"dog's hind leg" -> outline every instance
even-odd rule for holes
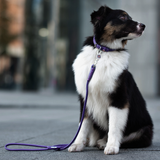
[[[108,139],[107,135],[101,139],[98,140],[96,146],[97,144],[98,149],[102,150],[106,147],[107,137]]]

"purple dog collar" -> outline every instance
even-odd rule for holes
[[[94,46],[102,51],[107,52],[112,51],[116,51],[113,49],[111,49],[107,47],[100,45],[96,43],[95,37],[94,35],[93,40]]]

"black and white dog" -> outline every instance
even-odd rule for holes
[[[85,115],[80,132],[74,143],[67,149],[71,152],[83,150],[85,146],[96,146],[100,149],[104,149],[104,154],[117,154],[120,147],[131,148],[146,147],[152,144],[153,130],[153,124],[150,116],[146,108],[145,102],[131,74],[128,70],[129,53],[124,48],[128,40],[131,40],[140,36],[145,29],[145,25],[132,20],[132,19],[124,10],[113,10],[106,6],[101,6],[98,11],[94,11],[91,15],[91,21],[94,27],[94,34],[96,43],[103,47],[108,47],[109,51],[101,51],[102,55],[96,67],[96,70],[90,82],[88,100]],[[81,53],[78,55],[73,64],[73,69],[75,77],[75,82],[77,90],[79,94],[81,107],[81,112],[82,114],[83,105],[86,92],[86,83],[90,69],[95,60],[98,49],[93,42],[93,36],[87,38],[85,42]]]

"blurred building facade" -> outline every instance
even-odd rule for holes
[[[0,0],[0,88],[7,89],[13,89],[15,88],[15,84],[20,84],[22,78],[21,71],[19,66],[21,65],[20,61],[24,55],[23,35],[24,27],[24,0],[14,0],[10,1],[4,0]]]
[[[130,55],[130,62],[129,69],[133,74],[138,86],[143,94],[147,96],[157,96],[160,91],[160,77],[160,52],[159,48],[160,44],[158,39],[159,31],[159,18],[160,20],[159,11],[160,4],[159,0],[145,0],[141,1],[137,0],[132,1],[122,0],[84,0],[80,0],[78,9],[79,13],[79,20],[74,23],[80,24],[79,30],[79,35],[77,32],[77,37],[79,37],[79,41],[76,42],[79,43],[78,50],[79,52],[83,43],[83,42],[87,36],[93,35],[93,28],[90,22],[90,15],[93,10],[97,10],[101,5],[107,5],[114,9],[121,9],[127,11],[131,16],[135,20],[145,24],[146,25],[146,29],[143,35],[139,38],[132,41],[129,41],[126,47],[129,51]],[[68,54],[74,55],[78,53],[69,52]],[[70,82],[65,82],[67,83],[66,86]],[[74,46],[71,44],[72,48]],[[70,62],[69,66],[72,64]],[[74,58],[70,59],[73,60]],[[72,83],[74,82],[70,81]]]
[[[16,74],[20,72],[22,73],[17,76],[21,87],[19,88],[26,90],[37,90],[45,88],[50,88],[59,91],[75,91],[74,79],[72,69],[72,64],[77,54],[80,52],[83,42],[87,36],[93,35],[93,27],[90,22],[90,15],[93,10],[97,10],[102,5],[107,5],[114,9],[122,9],[128,12],[133,19],[146,24],[146,29],[143,35],[138,39],[128,42],[127,48],[130,54],[130,64],[129,69],[133,74],[138,86],[144,95],[149,96],[157,96],[160,91],[160,23],[159,9],[160,5],[159,0],[141,0],[143,1],[135,0],[133,1],[123,0],[71,0],[11,0],[13,1],[6,0],[0,0],[0,5],[5,1],[13,4],[19,4],[21,12],[14,9],[9,9],[6,13],[14,10],[15,15],[20,19],[16,21],[19,23],[19,31],[14,28],[11,29],[12,33],[18,33],[19,36],[7,45],[7,54],[18,57],[21,61],[16,63]],[[0,63],[0,83],[1,81],[2,66]],[[9,60],[6,60],[5,64],[9,66]],[[0,6],[0,12],[5,9]],[[0,19],[0,27],[1,25],[1,18]],[[2,28],[0,32],[1,34]]]

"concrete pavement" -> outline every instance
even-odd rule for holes
[[[29,143],[43,145],[49,145],[62,144],[69,143],[72,139],[77,131],[79,116],[78,97],[73,93],[58,94],[40,93],[30,93],[8,92],[4,92],[0,91],[0,160],[9,160],[7,159],[16,160],[76,160],[80,159],[87,160],[99,160],[103,159],[112,160],[112,159],[117,160],[133,160],[159,160],[160,158],[160,99],[147,99],[147,103],[148,109],[151,115],[154,122],[154,132],[155,132],[152,146],[147,148],[139,149],[121,149],[119,155],[104,155],[103,151],[100,151],[96,148],[86,148],[83,152],[75,153],[69,153],[67,150],[59,152],[53,151],[36,151],[32,152],[22,151],[14,152],[16,151],[6,151],[3,146],[7,143]]]

